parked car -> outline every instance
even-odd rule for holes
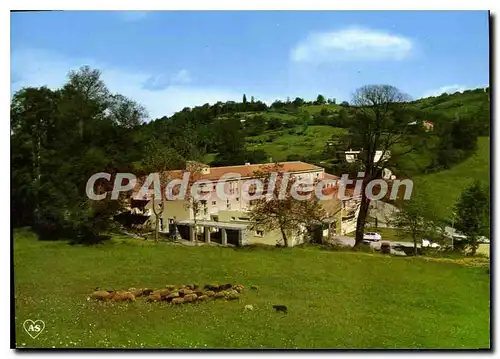
[[[481,244],[490,244],[490,240],[487,238],[483,236],[482,236],[478,238],[477,242]]]
[[[438,243],[430,241],[429,239],[422,239],[422,247],[439,248],[440,248],[440,245]]]
[[[404,251],[404,246],[398,244],[394,244],[391,246],[390,253],[390,254],[400,256],[406,256],[405,249]]]
[[[372,241],[376,241],[376,242],[381,240],[382,238],[383,237],[379,234],[374,232],[365,232],[363,236],[363,240]]]

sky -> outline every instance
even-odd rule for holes
[[[240,101],[244,93],[269,104],[276,99],[301,97],[312,101],[319,93],[328,98],[335,98],[338,103],[350,100],[355,89],[368,84],[387,84],[395,86],[415,99],[489,85],[489,34],[488,13],[484,11],[242,11],[57,11],[45,12],[11,13],[11,93],[27,86],[60,87],[66,82],[68,71],[87,65],[102,70],[102,78],[112,92],[120,93],[145,106],[151,119],[167,116],[184,108],[222,101]]]

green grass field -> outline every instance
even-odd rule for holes
[[[289,155],[309,156],[320,153],[324,150],[327,142],[333,135],[340,136],[344,134],[346,130],[341,128],[337,128],[329,126],[309,126],[303,135],[296,134],[301,131],[301,127],[299,126],[293,129],[288,129],[276,131],[270,131],[266,132],[262,135],[250,137],[248,139],[256,140],[259,139],[264,141],[261,145],[252,143],[247,145],[247,150],[253,150],[262,149],[275,161],[285,161]],[[273,142],[264,142],[269,136],[277,136]]]
[[[438,217],[444,219],[450,219],[452,215],[453,207],[460,196],[462,191],[476,179],[488,185],[490,181],[490,146],[488,137],[478,137],[478,151],[473,155],[461,163],[456,165],[450,169],[427,175],[423,175],[412,178],[414,182],[414,190],[418,192],[418,188],[423,188],[430,200]]]
[[[92,247],[71,246],[63,242],[40,242],[29,232],[14,232],[16,347],[99,348],[489,348],[490,288],[485,268],[476,268],[418,258],[385,257],[378,254],[326,251],[315,248],[265,249],[237,249],[213,247],[186,247],[132,240],[118,240]],[[173,306],[163,303],[146,303],[141,298],[130,304],[97,302],[86,299],[95,287],[106,289],[125,289],[132,286],[158,288],[169,284],[214,283],[242,283],[246,288],[239,301],[219,301]],[[42,319],[47,327],[35,340],[23,331],[22,324],[27,319]],[[288,305],[289,314],[275,313],[271,307],[275,304]],[[245,304],[253,304],[255,311],[244,311]],[[257,291],[249,290],[252,285],[260,286]]]

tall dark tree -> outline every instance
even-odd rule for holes
[[[474,255],[478,247],[478,238],[483,235],[488,235],[489,231],[490,215],[490,202],[487,191],[484,188],[479,181],[476,181],[468,187],[462,192],[461,196],[457,202],[455,207],[457,214],[457,219],[454,226],[460,231],[467,236],[467,241],[471,251],[471,254]]]
[[[321,105],[325,104],[326,102],[325,97],[322,95],[320,93],[317,97],[316,102],[316,104]]]
[[[406,104],[409,98],[395,87],[387,85],[367,85],[356,90],[353,96],[353,104],[356,105],[354,117],[349,125],[349,142],[362,150],[358,158],[359,162],[359,170],[364,172],[364,179],[362,189],[360,207],[356,230],[356,245],[362,244],[365,224],[369,208],[370,200],[365,192],[366,186],[370,181],[381,178],[383,169],[388,165],[389,161],[395,161],[400,157],[415,150],[416,144],[413,137],[408,135],[408,130],[412,121],[411,113],[406,110]],[[379,161],[375,161],[377,151],[381,151]]]

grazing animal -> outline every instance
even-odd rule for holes
[[[284,313],[287,313],[287,307],[284,305],[273,305],[273,307],[277,312],[281,312],[280,311]]]
[[[231,288],[234,286],[231,284],[225,284],[220,286],[219,285],[219,290],[226,290]]]
[[[205,292],[205,295],[209,297],[213,297],[216,293],[214,291],[208,290],[210,291]]]
[[[152,293],[154,291],[151,289],[143,289],[143,295],[148,295]]]
[[[139,297],[143,296],[144,292],[143,294],[143,289],[136,289],[132,291],[130,289],[129,292],[132,292],[130,293],[134,294],[135,297]]]
[[[180,295],[183,296],[190,294],[191,294],[195,293],[191,290],[189,289],[180,289],[179,292]]]
[[[129,292],[124,291],[120,292],[115,292],[111,299],[114,301],[135,301],[135,296],[131,293]]]
[[[99,300],[105,300],[110,299],[110,298],[112,295],[113,294],[107,291],[102,291],[102,290],[100,291],[94,291],[90,296],[91,298]]]
[[[192,294],[188,294],[184,296],[184,302],[191,302],[196,300],[197,299],[197,295],[193,293]]]
[[[176,304],[183,304],[184,302],[184,298],[178,297],[179,298],[174,298],[171,303]]]
[[[245,310],[249,311],[253,311],[254,307],[251,305],[245,305]]]
[[[161,299],[162,299],[160,294],[150,294],[147,299],[148,302],[154,302],[161,301]]]
[[[206,295],[202,295],[198,297],[197,300],[200,301],[204,301],[208,300],[209,297]]]

